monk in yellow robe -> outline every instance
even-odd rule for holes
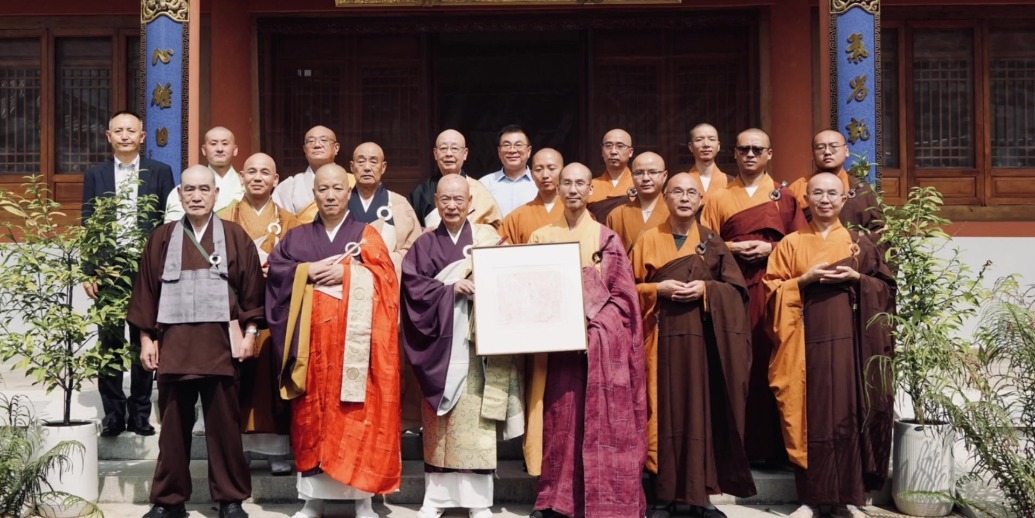
[[[833,130],[824,130],[815,135],[812,145],[813,149],[814,169],[813,174],[828,173],[836,175],[842,182],[847,198],[840,212],[840,222],[852,229],[864,229],[872,234],[878,234],[883,229],[883,225],[875,192],[865,180],[852,176],[843,167],[850,155],[850,150],[843,134]],[[800,177],[789,186],[800,206],[805,212],[806,219],[811,219],[807,189],[808,177]],[[878,235],[872,235],[872,241],[877,242]]]
[[[272,475],[289,475],[292,466],[285,458],[290,452],[290,405],[280,397],[277,381],[280,360],[274,355],[271,336],[268,330],[262,330],[256,340],[258,351],[257,361],[242,363],[239,381],[242,422],[242,443],[245,451],[267,455]],[[247,159],[240,174],[244,192],[244,198],[217,212],[219,218],[239,224],[254,241],[265,274],[269,255],[287,232],[299,224],[295,216],[272,201],[271,196],[278,181],[276,165],[271,156],[258,152]]]
[[[511,212],[504,220],[500,233],[506,241],[512,244],[527,244],[530,240],[533,232],[563,217],[564,205],[558,194],[559,175],[564,165],[562,155],[554,149],[546,148],[536,153],[532,160],[532,176],[539,192],[535,199]],[[526,428],[524,442],[524,454],[527,472],[533,476],[540,476],[542,461],[543,401],[548,363],[546,354],[535,354],[524,357],[526,416]]]
[[[657,226],[668,219],[669,211],[661,195],[668,173],[663,159],[654,152],[644,152],[633,160],[632,176],[637,196],[629,202],[613,210],[606,219],[606,225],[617,233],[622,240],[626,250],[630,249],[643,232]]]
[[[707,123],[700,123],[690,130],[690,139],[688,146],[694,158],[695,162],[689,173],[698,177],[704,187],[706,194],[726,188],[730,177],[720,170],[715,162],[716,157],[721,149],[718,132],[715,127]]]
[[[377,231],[351,217],[346,210],[350,192],[346,171],[334,163],[318,168],[313,182],[319,213],[315,221],[290,231],[270,256],[267,289],[267,318],[281,364],[280,379],[281,396],[292,401],[292,445],[299,474],[297,491],[306,504],[293,518],[313,518],[323,515],[325,500],[356,500],[356,517],[376,518],[370,497],[399,490],[402,476],[400,406],[399,289],[390,253]]]
[[[819,516],[818,506],[837,506],[834,516],[866,517],[858,507],[865,504],[865,491],[881,489],[888,473],[893,415],[893,396],[886,380],[892,378],[887,365],[894,346],[890,327],[883,315],[894,311],[894,278],[871,238],[845,228],[838,217],[847,198],[842,180],[831,173],[817,173],[807,183],[807,196],[812,219],[810,225],[783,238],[770,258],[764,281],[769,307],[767,323],[776,345],[769,369],[770,382],[779,404],[784,442],[794,467],[798,498],[804,504],[789,516],[799,518]]]
[[[747,287],[732,255],[717,233],[696,223],[705,190],[696,176],[681,172],[668,181],[663,195],[671,216],[658,227],[646,231],[633,247],[630,255],[643,317],[649,407],[647,468],[651,472],[656,501],[649,518],[669,518],[676,502],[692,505],[694,517],[721,518],[726,516],[709,502],[709,495],[723,493],[747,498],[756,492],[743,444],[745,400],[751,358],[749,321],[746,315]]]
[[[709,194],[700,221],[702,225],[718,232],[736,258],[749,290],[749,312],[752,328],[752,367],[747,404],[746,443],[749,459],[767,462],[770,467],[782,466],[787,460],[782,446],[776,402],[769,388],[767,371],[772,345],[764,327],[765,295],[761,279],[764,274],[768,257],[774,247],[785,235],[804,227],[807,223],[791,192],[784,187],[778,187],[766,171],[773,152],[768,134],[759,129],[748,129],[738,135],[735,149],[739,175],[725,189]]]
[[[613,129],[604,135],[601,149],[605,170],[601,175],[593,179],[593,192],[588,200],[590,212],[597,221],[604,222],[610,211],[627,202],[633,195],[632,189],[634,188],[629,163],[634,151],[631,134],[621,129]]]

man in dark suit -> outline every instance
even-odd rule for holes
[[[140,150],[146,136],[140,119],[135,113],[123,111],[115,114],[110,121],[106,136],[113,149],[114,157],[85,171],[81,221],[86,222],[94,213],[94,204],[98,198],[115,196],[117,192],[136,203],[139,198],[153,195],[157,201],[149,211],[135,216],[135,224],[145,231],[150,232],[163,221],[164,202],[175,186],[171,169],[169,165],[140,156]],[[102,422],[102,437],[115,437],[127,428],[143,436],[154,435],[155,429],[149,422],[153,381],[153,374],[143,368],[138,359],[132,361],[130,395],[127,399],[122,387],[123,373],[119,370],[100,373],[98,384],[105,415]],[[117,348],[122,342],[124,329],[120,327],[99,329],[100,347]],[[102,304],[106,294],[96,281],[84,283],[86,295]],[[129,335],[134,347],[139,348],[139,331],[131,329]],[[86,273],[92,276],[98,265],[88,262],[83,266]],[[133,213],[128,213],[120,224],[133,225]]]

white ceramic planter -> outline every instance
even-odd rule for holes
[[[74,454],[70,457],[72,468],[62,473],[52,472],[46,477],[54,490],[69,493],[91,503],[96,503],[99,495],[97,425],[95,421],[79,421],[69,426],[49,425],[44,426],[43,451],[47,451],[62,441],[74,441],[83,445],[82,455]],[[81,506],[74,506],[70,508],[48,508],[43,512],[47,517],[64,518],[80,516],[83,511]]]
[[[908,515],[924,517],[937,517],[949,515],[953,508],[953,501],[943,496],[916,493],[931,493],[954,494],[955,486],[952,430],[946,425],[931,425],[923,426],[901,421],[895,421],[893,450],[892,496],[899,511]]]

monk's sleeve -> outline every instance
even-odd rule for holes
[[[413,208],[407,204],[399,204],[404,205],[399,216],[396,217],[396,227],[399,233],[398,243],[392,259],[398,259],[395,264],[399,265],[399,271],[401,272],[402,259],[410,249],[415,241],[421,234],[421,229],[420,222]]]
[[[719,206],[724,202],[724,198],[720,196],[716,196],[705,205],[700,215],[700,226],[715,230],[717,232],[721,232],[721,226],[723,222],[721,220],[721,211]]]
[[[801,468],[807,468],[806,372],[804,323],[802,317],[803,302],[796,273],[793,268],[795,236],[790,236],[780,242],[769,259],[766,273],[763,280],[765,286],[767,305],[767,330],[775,342],[769,368],[769,380],[780,411],[783,436],[790,460]]]
[[[235,289],[237,290],[238,310],[237,319],[244,325],[252,323],[259,327],[265,327],[266,322],[264,309],[265,287],[265,280],[262,274],[262,268],[256,248],[246,233],[242,232],[233,232],[236,255]]]
[[[164,265],[162,260],[165,232],[161,228],[151,233],[141,258],[140,269],[132,288],[132,292],[127,315],[127,322],[140,329],[149,333],[153,337],[157,337],[157,319],[158,301],[160,294],[161,273]]]
[[[630,253],[630,257],[636,289],[639,299],[640,307],[643,315],[647,315],[653,312],[657,303],[657,289],[658,283],[650,282],[646,282],[648,274],[646,268],[647,259],[646,245],[641,236],[633,247]]]
[[[501,225],[499,232],[502,238],[509,244],[517,244],[516,237],[518,232],[517,210],[509,214],[504,219]]]
[[[264,311],[271,334],[275,356],[278,360],[284,358],[285,350],[292,345],[286,343],[290,305],[296,271],[299,265],[305,262],[295,257],[296,240],[304,240],[307,227],[301,226],[286,233],[285,239],[276,246],[268,259],[269,268],[266,283]],[[281,370],[287,366],[281,365]]]

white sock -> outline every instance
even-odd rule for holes
[[[372,507],[372,498],[355,499],[355,514],[357,518],[376,518],[377,516]]]
[[[298,517],[301,515],[307,518],[320,518],[324,512],[324,501],[321,499],[310,499],[305,501],[304,507],[297,513],[293,516]]]

